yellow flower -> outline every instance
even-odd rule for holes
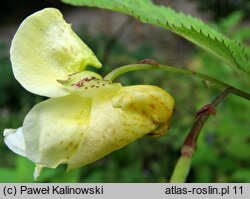
[[[5,129],[4,133],[6,145],[17,154],[27,157],[37,165],[34,175],[37,177],[43,167],[55,168],[60,164],[67,164],[69,170],[91,163],[147,134],[158,136],[163,134],[167,131],[173,110],[174,104],[173,98],[164,90],[155,86],[143,85],[122,87],[119,83],[113,83],[104,79],[96,73],[89,71],[85,71],[86,66],[102,67],[100,63],[93,53],[72,30],[69,24],[64,21],[62,15],[57,9],[48,8],[35,13],[24,20],[14,37],[11,48],[11,59],[14,75],[24,88],[33,93],[51,98],[34,106],[24,119],[23,126],[17,129]]]

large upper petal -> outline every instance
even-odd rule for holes
[[[11,58],[12,66],[15,78],[19,81],[21,85],[29,91],[36,94],[51,97],[62,96],[68,94],[56,80],[60,79],[64,79],[70,74],[77,72],[83,71],[88,64],[93,66],[100,67],[102,66],[93,53],[85,43],[72,31],[71,26],[65,22],[59,10],[52,8],[46,8],[27,17],[20,26],[13,39],[10,52],[11,52]]]
[[[69,160],[68,167],[69,170],[88,164],[97,160],[115,150],[119,149],[141,137],[147,134],[159,135],[165,133],[168,129],[174,106],[174,99],[166,91],[154,86],[132,86],[128,87],[123,87],[116,95],[93,99],[90,121],[89,125],[86,127],[84,135],[80,144],[74,156]]]

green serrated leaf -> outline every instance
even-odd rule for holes
[[[147,23],[163,27],[168,29],[183,37],[197,45],[208,51],[214,55],[219,58],[238,72],[245,73],[248,80],[250,75],[250,66],[248,56],[244,49],[242,45],[236,41],[228,38],[209,26],[205,24],[200,20],[191,16],[183,14],[184,13],[177,12],[170,8],[153,4],[150,0],[80,0],[62,0],[63,2],[78,6],[82,6],[97,7],[111,10],[119,12],[130,15],[136,18],[143,23]],[[249,89],[244,87],[243,90],[248,91]],[[238,79],[241,81],[241,78]]]

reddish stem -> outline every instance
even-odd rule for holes
[[[186,156],[191,157],[196,149],[196,148],[198,137],[202,128],[204,125],[210,114],[202,114],[197,117],[195,122],[192,127],[192,128],[188,134],[184,142],[184,144],[181,152],[183,156]],[[222,102],[225,97],[231,93],[231,89],[228,87],[215,98],[210,105],[214,107],[215,107],[221,102]]]

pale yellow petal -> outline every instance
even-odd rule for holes
[[[93,162],[101,158],[115,150],[119,149],[141,137],[147,134],[153,133],[154,134],[163,134],[168,128],[174,106],[174,100],[170,95],[160,88],[153,86],[134,86],[123,88],[117,93],[112,96],[103,97],[102,99],[98,98],[94,99],[92,106],[90,122],[89,126],[85,130],[84,135],[76,153],[71,158],[68,164],[68,170],[73,169]]]
[[[54,98],[41,102],[32,109],[25,118],[23,126],[23,130],[25,141],[27,157],[37,164],[45,167],[49,167],[53,168],[62,163],[67,163],[70,157],[75,153],[84,133],[86,125],[88,125],[89,121],[91,104],[91,100],[72,95],[69,95],[64,97]]]
[[[37,180],[41,173],[44,167],[43,165],[36,165],[33,175],[35,182]]]
[[[86,44],[82,42],[80,38],[72,31],[71,26],[65,22],[59,10],[52,8],[47,8],[38,12],[37,12],[26,18],[20,26],[13,39],[11,47],[11,59],[13,70],[15,77],[22,85],[25,88],[29,91],[36,94],[51,97],[62,96],[68,94],[56,80],[65,78],[70,74],[82,71],[89,65],[100,67],[102,66],[93,53]]]
[[[95,98],[101,98],[105,95],[109,95],[119,91],[121,88],[121,84],[117,83],[112,83],[108,80],[103,80],[101,76],[99,74],[89,71],[85,71],[71,75],[65,80],[58,80],[58,82],[62,84],[64,89],[69,92],[84,97]]]
[[[120,96],[113,99],[113,105],[116,107],[122,107],[122,110],[128,111],[132,114],[139,114],[143,116],[151,119],[154,123],[159,126],[150,134],[156,136],[166,133],[165,132],[169,127],[169,123],[172,116],[173,111],[175,104],[175,102],[172,96],[164,90],[160,88],[155,86],[143,85],[133,86],[123,87],[123,92]]]
[[[10,149],[17,154],[21,155],[22,156],[26,156],[25,149],[25,144],[24,137],[22,129],[22,127],[17,128],[19,129],[5,129],[3,134],[4,136],[4,141],[5,143],[8,147]]]

